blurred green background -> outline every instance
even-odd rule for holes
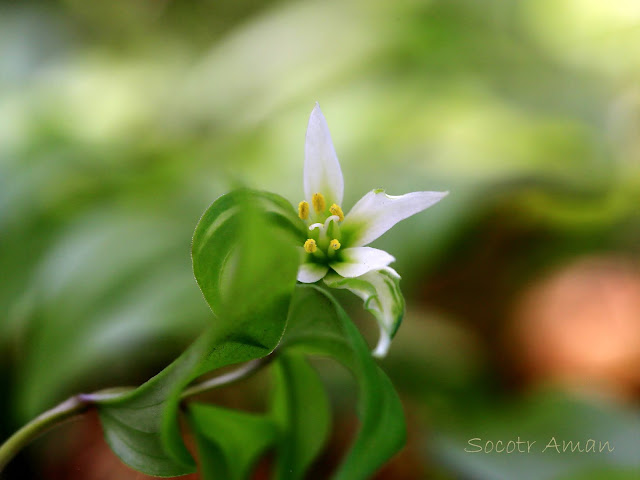
[[[211,317],[191,273],[190,240],[200,214],[219,195],[240,184],[276,192],[296,203],[301,200],[305,128],[315,101],[321,102],[345,176],[345,211],[367,191],[380,186],[395,195],[417,190],[450,190],[448,198],[399,226],[374,244],[396,256],[409,311],[383,366],[402,395],[410,430],[407,448],[376,477],[380,479],[638,479],[640,470],[640,4],[634,0],[463,0],[196,2],[149,0],[2,2],[0,10],[0,439],[29,419],[75,392],[142,382],[165,366],[198,334]],[[123,467],[105,445],[95,418],[68,425],[43,437],[11,464],[5,478],[139,479],[143,476]],[[329,387],[335,413],[332,441],[308,478],[325,478],[339,459],[356,425],[350,377],[327,360],[316,363]],[[612,453],[467,453],[468,440],[535,440],[543,447],[553,435],[559,441],[610,441]],[[212,402],[258,410],[270,379],[268,373],[211,395]],[[368,338],[375,342],[376,326],[355,298],[340,296]]]

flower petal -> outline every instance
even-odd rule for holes
[[[332,272],[325,276],[324,281],[328,286],[334,288],[347,289],[363,299],[365,308],[375,316],[380,328],[380,335],[378,344],[372,355],[378,357],[385,357],[393,337],[397,331],[403,318],[405,309],[405,302],[399,287],[400,276],[390,266],[377,270],[371,271],[357,278],[343,278]]]
[[[370,271],[385,267],[396,260],[393,256],[382,250],[369,247],[355,247],[342,250],[342,260],[330,263],[331,268],[343,277],[358,277]]]
[[[302,283],[314,283],[323,278],[327,273],[329,269],[326,265],[322,265],[314,263],[304,263],[299,266],[297,276],[297,280]]]
[[[318,104],[317,103],[310,116],[306,134],[304,176],[304,190],[307,201],[311,204],[313,194],[322,193],[326,200],[327,208],[334,203],[341,205],[343,200],[344,182],[339,162],[335,152],[327,124]]]
[[[449,192],[414,192],[399,196],[389,196],[382,190],[373,190],[362,197],[351,210],[342,224],[343,242],[351,246],[359,246],[366,245],[378,238],[397,223],[433,205],[446,196]]]

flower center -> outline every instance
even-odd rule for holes
[[[344,220],[344,214],[341,207],[335,203],[331,205],[327,211],[326,204],[326,200],[323,194],[318,192],[312,195],[311,203],[314,211],[312,214],[308,201],[301,201],[298,205],[298,215],[308,226],[311,234],[304,244],[304,249],[307,254],[313,255],[314,259],[319,261],[326,260],[333,258],[341,247],[340,239],[341,237],[339,223]],[[316,222],[311,224],[311,218]]]

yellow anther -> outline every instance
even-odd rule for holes
[[[303,219],[304,220],[308,219],[309,215],[309,206],[308,202],[304,201],[301,201],[298,206],[298,212],[299,218]]]
[[[336,204],[333,204],[330,208],[329,210],[331,214],[339,217],[339,221],[343,221],[344,219],[344,214],[340,206]]]
[[[324,196],[320,193],[315,193],[312,197],[312,203],[315,211],[318,213],[324,212],[326,208],[326,201]]]
[[[334,250],[338,250],[341,246],[340,242],[336,239],[332,239],[330,243],[330,248],[332,248]]]
[[[304,250],[308,253],[312,253],[316,252],[317,248],[316,240],[312,239],[307,239],[304,245]]]

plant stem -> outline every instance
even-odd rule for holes
[[[2,471],[6,465],[19,451],[36,438],[48,430],[76,416],[86,412],[90,405],[75,395],[52,409],[45,412],[28,423],[19,430],[6,441],[0,448],[0,471]]]
[[[256,372],[262,367],[274,360],[275,354],[273,353],[268,356],[250,361],[237,369],[227,373],[196,384],[184,390],[181,395],[181,400],[184,401],[194,396],[219,387],[228,385],[249,377]]]
[[[78,394],[73,396],[51,409],[43,413],[25,425],[4,442],[0,447],[0,473],[12,458],[26,446],[45,432],[69,420],[84,414],[94,407],[101,401],[116,398],[129,392],[134,388],[126,387],[86,394]],[[181,402],[187,401],[192,397],[211,390],[237,382],[250,376],[269,363],[275,358],[275,351],[271,355],[248,362],[237,369],[227,373],[196,384],[184,390],[181,395]]]

